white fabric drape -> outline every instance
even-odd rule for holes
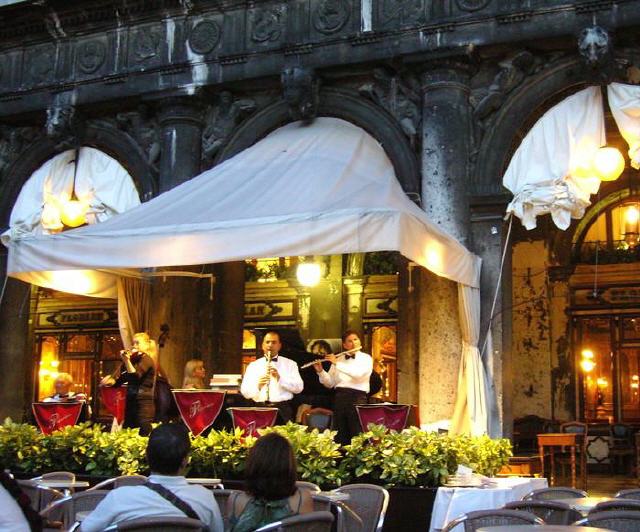
[[[572,218],[581,218],[586,208],[590,205],[589,196],[597,192],[600,180],[590,173],[590,164],[585,158],[606,143],[601,91],[599,87],[589,87],[567,98],[548,111],[527,134],[515,153],[503,178],[503,185],[515,195],[506,212],[515,214],[527,229],[535,228],[537,216],[550,213],[556,226],[563,230],[567,229]]]
[[[611,111],[621,134],[628,144],[629,148],[628,154],[633,168],[640,169],[640,86],[617,83],[611,83],[608,87],[608,100]]]
[[[396,177],[392,164],[379,144],[364,130],[340,119],[320,118],[308,125],[297,122],[278,129],[253,146],[227,161],[150,201],[99,224],[52,235],[23,235],[16,239],[4,234],[3,242],[9,247],[8,273],[29,280],[29,272],[77,269],[106,270],[215,263],[256,257],[336,254],[388,250],[395,250],[440,276],[471,286],[479,286],[480,259],[430,221],[425,212],[407,198]]]
[[[458,386],[454,411],[449,432],[453,434],[469,434],[475,436],[489,433],[490,423],[490,398],[492,391],[480,354],[478,346],[480,331],[480,289],[458,284],[459,319],[462,338],[462,353],[458,379]]]
[[[148,330],[150,307],[150,287],[148,282],[142,279],[119,277],[117,280],[118,304],[118,319],[120,332],[123,344],[127,349],[131,347],[132,343],[133,335],[138,332]]]

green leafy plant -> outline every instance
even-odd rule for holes
[[[298,479],[315,483],[325,488],[329,488],[341,485],[345,476],[344,471],[338,466],[342,456],[340,445],[333,440],[336,432],[327,430],[321,432],[316,429],[308,432],[307,427],[290,422],[285,425],[273,427],[261,430],[260,434],[266,434],[270,432],[275,432],[287,438],[291,444],[297,461]]]
[[[0,467],[17,471],[31,472],[37,469],[38,459],[43,437],[34,426],[24,424],[14,423],[10,418],[6,418],[0,428]]]
[[[192,437],[192,444],[190,474],[194,476],[200,476],[216,478],[236,479],[241,478],[248,450],[253,445],[255,438],[242,436],[242,429],[237,428],[230,432],[225,430],[219,431],[212,430],[206,437]]]

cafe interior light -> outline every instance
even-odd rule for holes
[[[624,157],[618,149],[613,147],[600,147],[596,153],[593,162],[595,169],[600,180],[605,181],[615,181],[622,173],[624,171],[625,163]]]
[[[321,271],[321,265],[314,262],[305,262],[298,264],[296,274],[298,281],[304,286],[312,287],[317,285],[320,281],[322,272]]]
[[[636,204],[630,204],[624,210],[624,241],[632,248],[638,245],[640,229],[639,225],[640,217],[640,211]]]
[[[581,355],[580,366],[582,370],[586,373],[591,372],[595,368],[596,364],[594,360],[594,353],[589,349],[583,349]]]

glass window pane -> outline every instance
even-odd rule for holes
[[[73,360],[64,360],[60,366],[62,371],[70,374],[73,380],[73,384],[71,390],[76,393],[84,393],[89,399],[91,395],[92,374],[93,362],[91,359],[73,359]]]
[[[594,223],[590,226],[584,239],[585,242],[594,242],[598,241],[602,242],[606,242],[607,238],[606,225],[606,219],[605,214],[600,214]],[[614,237],[615,239],[615,232]]]
[[[381,391],[374,396],[389,401],[397,401],[397,371],[396,373],[397,363],[396,325],[383,325],[385,326],[373,327],[371,331],[371,354],[373,358],[375,371],[380,375],[382,382]]]
[[[584,318],[582,322],[582,339],[580,348],[583,352],[587,350],[592,352],[595,365],[590,371],[585,371],[583,367],[583,382],[584,416],[587,421],[613,421],[613,412],[612,352],[610,322],[609,318]]]
[[[620,387],[622,403],[622,422],[635,422],[640,421],[640,398],[639,394],[640,380],[640,369],[639,365],[640,359],[640,348],[628,348],[620,350],[619,355]]]
[[[624,340],[629,340],[640,339],[640,318],[637,318],[624,318],[622,321],[622,331]]]
[[[95,346],[96,344],[94,335],[84,334],[75,334],[68,337],[66,345],[66,352],[71,353],[91,353],[95,352]]]
[[[120,357],[119,353],[124,347],[119,333],[114,333],[110,334],[104,334],[102,339],[101,360],[115,360],[120,361]]]
[[[243,345],[242,350],[251,350],[255,351],[256,347],[256,335],[252,330],[248,329],[243,329]]]
[[[44,336],[40,338],[40,357],[38,377],[38,400],[48,397],[54,394],[54,389],[53,384],[58,374],[60,362],[59,360],[60,344],[58,337],[54,336]]]

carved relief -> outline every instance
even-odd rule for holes
[[[456,0],[456,4],[461,10],[468,11],[477,11],[484,8],[489,4],[491,0]]]
[[[201,54],[207,54],[214,50],[217,45],[219,44],[221,36],[221,30],[217,23],[211,20],[199,22],[191,30],[188,41],[189,46],[194,53]]]
[[[50,49],[41,49],[33,51],[28,61],[27,71],[29,79],[34,82],[37,83],[45,81],[53,77],[55,62],[54,51]]]
[[[202,140],[202,158],[209,166],[236,126],[242,119],[255,111],[256,107],[256,102],[251,99],[239,99],[235,100],[231,92],[227,91],[223,91],[218,96],[218,102],[214,105],[208,106],[206,114]]]
[[[153,58],[158,55],[161,35],[159,29],[155,28],[143,28],[136,31],[134,35],[132,44],[133,48],[133,59],[139,63],[146,61]]]
[[[60,93],[55,96],[51,105],[47,108],[45,128],[47,137],[56,143],[56,148],[65,148],[75,146],[78,144],[83,132],[83,123],[73,104],[72,97],[69,93]]]
[[[611,57],[611,42],[608,32],[604,29],[598,26],[586,28],[579,34],[578,43],[579,52],[587,66],[595,69],[604,65]]]
[[[148,163],[152,168],[157,169],[157,164],[159,160],[161,146],[160,137],[160,128],[157,118],[150,113],[146,106],[140,105],[136,111],[131,111],[118,113],[116,117],[117,125],[119,128],[129,134],[137,143],[144,154]]]
[[[36,138],[37,132],[35,128],[24,127],[22,128],[10,128],[6,126],[0,126],[0,174],[2,174],[19,156],[26,146]]]
[[[106,47],[105,43],[99,40],[91,40],[80,45],[77,52],[79,70],[86,74],[91,74],[95,72],[104,64],[106,57]]]
[[[332,34],[341,30],[348,21],[350,13],[350,4],[345,0],[322,0],[313,12],[312,21],[314,28],[319,32],[325,34]]]
[[[273,42],[278,40],[281,36],[284,29],[284,7],[270,7],[264,9],[253,11],[253,21],[251,31],[251,39],[255,42],[260,43]]]
[[[418,80],[409,74],[401,75],[383,68],[377,68],[373,70],[374,80],[359,87],[360,94],[369,98],[388,111],[396,118],[405,134],[411,141],[412,146],[416,145],[418,133],[420,129],[421,119],[421,92]]]
[[[283,70],[281,76],[281,82],[283,86],[284,99],[289,106],[289,113],[293,120],[311,120],[316,117],[319,101],[319,82],[313,70],[300,67],[287,68]]]
[[[384,0],[382,4],[382,24],[385,26],[393,24],[407,25],[408,24],[414,24],[422,21],[425,9],[424,4],[424,0]]]

